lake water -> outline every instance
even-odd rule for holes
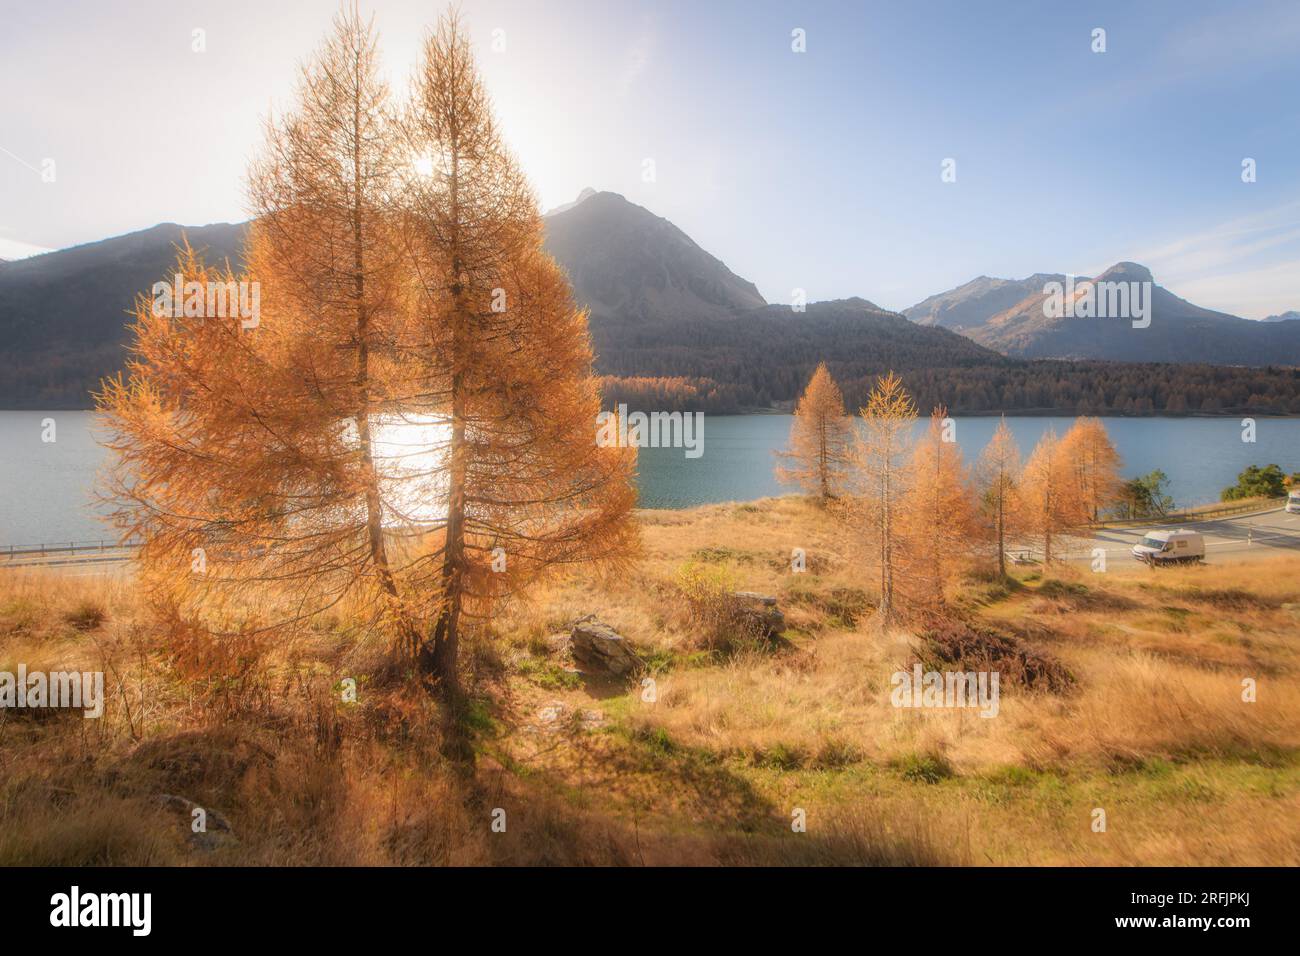
[[[112,534],[96,517],[91,495],[97,471],[107,454],[94,440],[91,412],[32,412],[0,411],[0,545],[95,541]],[[1159,468],[1169,474],[1171,493],[1180,507],[1217,501],[1220,493],[1246,465],[1276,463],[1288,472],[1300,471],[1300,419],[1257,418],[1255,443],[1243,442],[1240,418],[1103,418],[1123,461],[1123,473],[1127,478]],[[774,452],[787,444],[791,421],[788,415],[705,416],[702,457],[686,458],[682,449],[641,449],[638,481],[641,505],[652,508],[673,508],[730,500],[748,500],[792,492],[774,480]],[[997,426],[997,417],[956,418],[956,436],[968,463],[973,463]],[[1049,426],[1062,433],[1072,424],[1070,417],[1007,418],[1025,458]],[[43,420],[55,420],[55,442],[42,442]]]
[[[1214,502],[1223,488],[1234,483],[1239,472],[1251,464],[1278,463],[1288,474],[1300,470],[1300,418],[1256,418],[1255,443],[1242,442],[1241,418],[1101,418],[1123,460],[1122,473],[1127,479],[1160,468],[1170,477],[1169,490],[1179,507]],[[727,500],[748,500],[791,492],[774,479],[775,451],[787,446],[792,417],[787,415],[751,415],[743,416],[706,416],[702,457],[687,460],[680,449],[641,449],[639,461],[641,502],[644,507],[673,508]],[[957,417],[955,435],[967,464],[972,466],[998,426],[998,417]],[[1049,427],[1061,435],[1074,423],[1071,417],[1007,417],[1024,460]],[[914,430],[919,437],[928,425],[928,420],[921,420]]]

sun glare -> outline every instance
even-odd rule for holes
[[[446,516],[446,475],[443,467],[451,437],[450,423],[442,417],[402,417],[377,421],[373,427],[372,442],[373,452],[387,508],[385,523],[390,526],[438,523]]]

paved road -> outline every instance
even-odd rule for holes
[[[81,552],[58,552],[45,555],[21,555],[10,558],[0,553],[0,569],[38,568],[56,570],[69,575],[80,576],[92,574],[119,573],[128,568],[136,552],[134,548],[110,548],[102,551],[96,550]]]
[[[1090,538],[1073,536],[1060,539],[1056,547],[1057,555],[1064,560],[1091,563],[1093,549],[1099,547],[1106,549],[1108,565],[1116,562],[1138,564],[1131,558],[1131,549],[1147,531],[1156,528],[1180,528],[1200,531],[1206,537],[1207,563],[1214,564],[1267,559],[1285,554],[1300,554],[1300,514],[1289,514],[1279,507],[1266,512],[1199,522],[1102,530]],[[26,567],[48,568],[75,575],[95,574],[125,570],[134,550],[111,550],[107,552],[90,552],[83,555],[68,554],[7,559],[0,557],[0,569]],[[1034,543],[1033,556],[1041,559],[1041,542]]]
[[[1131,556],[1131,549],[1148,530],[1176,528],[1199,531],[1206,539],[1206,562],[1212,564],[1266,559],[1283,554],[1300,554],[1300,514],[1289,514],[1280,508],[1269,511],[1235,517],[1173,525],[1136,526],[1131,528],[1102,530],[1090,538],[1070,538],[1064,557],[1070,560],[1090,561],[1092,549],[1099,547],[1105,548],[1108,562],[1125,561],[1136,563]]]

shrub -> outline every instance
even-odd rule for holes
[[[16,634],[31,633],[41,620],[41,608],[34,602],[28,599],[18,598],[8,602],[0,608],[0,631],[6,631]]]
[[[751,647],[756,649],[765,644],[752,621],[744,612],[744,605],[733,597],[737,587],[733,574],[725,568],[701,565],[693,561],[687,563],[678,571],[676,593],[687,616],[687,624],[699,646],[705,649],[729,652]]]
[[[1286,495],[1286,476],[1277,464],[1270,464],[1262,468],[1255,465],[1249,466],[1239,474],[1236,485],[1223,489],[1221,496],[1222,501],[1242,500],[1259,497],[1280,497]]]
[[[941,754],[934,752],[923,753],[909,752],[898,757],[891,761],[891,766],[901,774],[903,778],[911,781],[933,784],[954,776],[954,771],[948,759]]]
[[[1061,662],[1047,654],[1029,648],[1017,637],[955,619],[935,619],[919,635],[923,645],[924,663],[929,670],[998,671],[1001,680],[1030,689],[1064,692],[1073,685],[1074,679]]]
[[[832,626],[847,629],[853,628],[858,622],[873,606],[866,592],[858,588],[838,587],[825,591],[815,590],[801,584],[793,584],[786,588],[785,599],[794,604],[811,608],[822,612]]]
[[[79,630],[87,631],[96,629],[103,624],[107,617],[107,612],[101,604],[89,599],[81,601],[64,615],[64,620]]]
[[[250,627],[233,633],[214,633],[197,620],[184,617],[174,609],[169,609],[164,619],[167,641],[167,660],[174,677],[204,704],[204,714],[216,724],[233,716],[267,710],[271,702],[270,676],[265,656],[269,638]]]
[[[838,739],[829,739],[822,742],[811,764],[817,769],[830,770],[839,770],[858,762],[863,759],[862,753],[853,745]]]
[[[750,755],[750,761],[754,766],[785,771],[799,770],[807,762],[807,756],[804,750],[796,745],[789,745],[779,742],[767,748],[754,748]]]

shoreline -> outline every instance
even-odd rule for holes
[[[1228,410],[1214,414],[1198,412],[1176,414],[1167,412],[1145,414],[1067,409],[1018,409],[1010,411],[984,410],[950,411],[948,416],[955,419],[970,418],[995,418],[1086,417],[1128,419],[1161,419],[1170,420],[1203,419],[1209,420],[1232,419],[1244,416],[1263,419],[1300,420],[1300,414],[1282,414],[1266,412],[1253,412],[1248,409]],[[700,412],[710,417],[789,416],[794,413],[790,408],[760,407],[731,412],[711,412],[702,409],[686,408],[671,410],[686,413]],[[0,408],[0,413],[24,413],[95,412],[95,407],[21,407],[17,408]],[[629,406],[629,410],[646,410]]]

